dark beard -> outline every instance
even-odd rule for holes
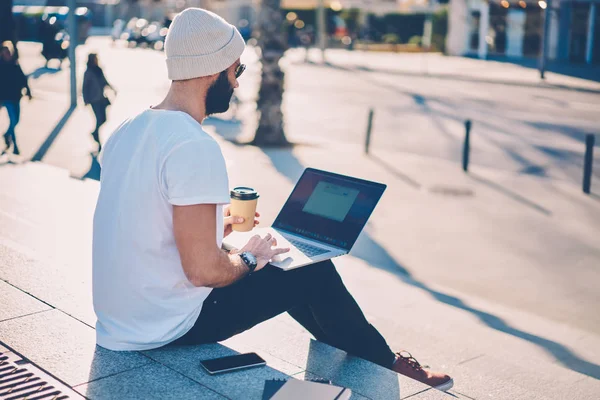
[[[215,82],[208,90],[206,98],[206,116],[218,113],[222,113],[228,110],[230,103],[230,101],[234,91],[229,82],[227,74],[227,71],[222,71]]]

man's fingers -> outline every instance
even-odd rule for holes
[[[290,251],[290,248],[278,248],[273,250],[273,256],[275,256],[281,254],[286,253]]]
[[[232,216],[228,216],[224,218],[224,225],[227,226],[227,225],[243,223],[245,218],[241,217]]]

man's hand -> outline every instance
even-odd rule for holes
[[[244,217],[237,217],[231,216],[230,206],[228,205],[224,207],[224,237],[227,237],[232,231],[232,224],[239,224],[244,222]],[[255,213],[254,227],[255,225],[256,227],[259,223],[258,217],[260,217],[260,213]]]
[[[235,253],[242,253],[247,251],[253,254],[257,260],[257,266],[254,271],[262,269],[274,256],[285,253],[290,251],[290,248],[276,248],[277,242],[275,238],[271,234],[267,234],[264,239],[257,235],[251,237],[248,243],[240,250]]]

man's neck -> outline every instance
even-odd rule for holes
[[[159,104],[150,108],[157,109],[185,112],[201,124],[206,117],[206,109],[204,100],[205,96],[199,96],[198,92],[194,92],[190,87],[176,87],[172,85],[165,99]]]

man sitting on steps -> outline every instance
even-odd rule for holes
[[[245,45],[237,29],[210,11],[190,8],[178,15],[172,23],[166,41],[167,69],[172,83],[169,93],[161,103],[124,122],[108,140],[102,154],[101,188],[94,217],[93,248],[93,291],[98,345],[113,350],[146,350],[168,345],[201,344],[222,341],[286,311],[318,340],[442,390],[448,390],[454,384],[448,375],[424,369],[409,353],[393,353],[382,336],[366,319],[357,303],[347,289],[331,260],[285,272],[268,264],[270,259],[289,250],[277,247],[275,238],[254,236],[239,252],[229,254],[220,249],[223,237],[231,232],[231,223],[241,223],[228,214],[229,188],[227,171],[219,145],[202,128],[201,124],[207,115],[226,111],[239,77],[246,67],[239,61]]]

